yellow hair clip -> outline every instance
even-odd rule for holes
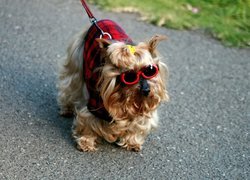
[[[129,49],[130,53],[135,54],[135,46],[129,45],[127,45],[128,49]]]

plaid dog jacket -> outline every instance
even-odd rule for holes
[[[108,33],[112,36],[112,40],[125,42],[127,44],[133,44],[132,40],[128,36],[123,29],[114,22],[110,20],[101,20],[97,22],[99,29],[93,24],[89,29],[85,37],[85,42],[84,46],[83,59],[84,78],[89,95],[89,98],[87,106],[88,109],[92,114],[101,119],[111,122],[112,118],[103,105],[103,101],[97,88],[97,84],[100,77],[100,72],[96,70],[98,68],[104,65],[104,60],[100,58],[100,54],[101,50],[99,44],[96,40],[96,38],[100,38],[101,33],[100,28],[104,32]],[[109,39],[109,37],[104,36],[105,39]]]

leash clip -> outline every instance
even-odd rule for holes
[[[108,39],[112,39],[112,37],[109,33],[105,32],[102,31],[101,36],[100,34],[100,39],[104,38],[102,37],[106,35],[110,38]]]
[[[92,24],[97,24],[97,19],[94,17],[90,18],[89,19]]]

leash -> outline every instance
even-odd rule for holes
[[[112,37],[109,33],[105,32],[99,27],[97,23],[97,19],[96,19],[88,6],[86,2],[86,0],[81,0],[82,5],[84,8],[86,12],[89,17],[90,22],[95,25],[95,26],[100,32],[101,33],[100,38],[103,38],[105,35],[109,37],[109,39],[112,39]]]

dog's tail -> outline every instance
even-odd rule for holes
[[[74,107],[78,107],[84,104],[83,88],[84,84],[83,79],[83,54],[84,42],[85,32],[81,32],[74,37],[67,50],[67,56],[64,60],[59,63],[59,73],[57,87],[59,91],[58,94],[58,103],[61,108],[61,112],[65,109],[69,109],[73,111],[75,111]]]

